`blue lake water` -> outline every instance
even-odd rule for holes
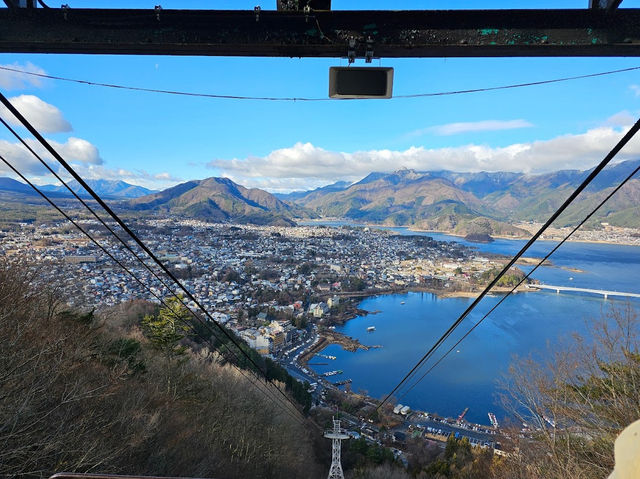
[[[548,347],[559,348],[574,331],[588,336],[589,322],[613,306],[624,306],[629,301],[640,309],[639,300],[614,299],[578,293],[535,292],[514,294],[506,300],[439,365],[405,396],[397,398],[402,404],[454,418],[468,406],[467,420],[488,424],[487,412],[494,412],[499,418],[505,415],[496,401],[497,386],[496,380],[507,368],[514,354],[525,356],[533,352],[544,354]],[[400,295],[384,295],[365,299],[359,304],[362,309],[380,312],[351,320],[338,330],[369,345],[383,345],[381,349],[350,353],[333,344],[324,352],[338,357],[327,366],[313,366],[319,372],[341,368],[345,373],[333,379],[352,378],[352,390],[366,390],[372,397],[384,397],[473,300],[466,298],[439,298],[431,293],[408,293]],[[554,266],[539,268],[532,277],[550,284],[640,293],[640,247],[570,242],[563,245],[551,258]],[[420,233],[441,241],[456,241],[486,252],[514,255],[524,244],[521,240],[498,240],[489,244],[473,244],[459,238],[437,233]],[[474,324],[499,300],[500,296],[489,296],[482,301],[435,357],[439,358],[466,330]],[[551,241],[539,241],[525,255],[542,258],[556,243]],[[418,234],[402,228],[393,228],[400,234]],[[579,268],[582,273],[568,271],[560,267]],[[375,332],[367,333],[368,326],[375,326]]]

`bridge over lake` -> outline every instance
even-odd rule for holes
[[[640,298],[640,293],[635,293],[603,290],[574,287],[543,284],[530,284],[528,287],[543,290],[554,290],[558,293],[563,292],[579,292],[591,294],[602,295],[605,299],[611,296],[625,297],[636,298]]]

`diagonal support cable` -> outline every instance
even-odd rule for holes
[[[59,213],[91,241],[113,261],[171,312],[172,310],[160,295],[155,293],[125,265],[119,260],[102,245],[88,232],[66,213],[43,192],[31,182],[13,165],[0,154],[0,159],[17,175],[28,185],[33,189],[55,209]],[[229,360],[229,364],[232,366],[252,384],[274,402],[278,403],[284,407],[284,411],[301,424],[303,424],[304,417],[299,417],[294,414],[300,414],[294,403],[292,408],[278,396],[274,396],[272,391],[268,389],[267,385],[272,383],[257,383],[250,378],[251,371],[244,372],[241,367]],[[224,356],[221,350],[213,345],[210,340],[199,334],[201,339],[210,346],[212,350],[217,350]],[[222,344],[239,362],[239,359],[233,350],[227,345],[223,343]],[[176,315],[176,319],[187,325],[190,325],[184,319]],[[188,311],[195,317],[197,317],[195,312],[185,306]],[[217,340],[219,337],[212,332]],[[182,299],[179,296],[174,294],[178,299]],[[260,388],[264,385],[265,389]]]
[[[413,389],[436,367],[467,337],[496,309],[525,281],[548,259],[581,227],[618,191],[640,171],[640,165],[634,170],[613,190],[578,224],[543,258],[509,291],[475,324],[449,349],[414,383],[400,395],[399,400],[403,398]]]
[[[376,408],[375,411],[379,410],[391,397],[398,389],[415,375],[417,371],[433,353],[453,332],[515,263],[526,251],[553,223],[594,179],[611,161],[617,154],[634,136],[640,129],[640,118],[596,167],[591,172],[544,224],[527,242],[521,249],[504,267],[479,295],[451,325],[402,379],[385,397]]]
[[[271,382],[266,373],[242,348],[236,339],[211,316],[198,300],[158,258],[146,245],[119,217],[66,161],[9,101],[1,92],[0,101],[22,124],[36,139],[67,171],[91,196],[107,213],[134,241],[153,261],[182,291],[188,299],[192,301],[223,334],[253,366],[263,377],[266,382]],[[282,390],[275,388],[287,401],[293,402]],[[26,145],[19,135],[13,131],[16,136]],[[120,241],[126,244],[117,234],[116,236]]]
[[[162,270],[183,292],[186,296],[198,306],[207,316],[227,337],[234,345],[240,349],[240,345],[237,342],[207,311],[201,304],[167,267],[156,256],[146,245],[119,217],[67,162],[9,101],[1,92],[0,95],[0,101],[23,125],[36,139],[63,167],[90,195],[107,213],[134,241]],[[264,373],[260,367],[247,355],[247,359],[260,371]]]

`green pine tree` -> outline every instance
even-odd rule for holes
[[[161,307],[157,315],[147,315],[143,318],[142,323],[143,330],[155,349],[162,351],[169,359],[183,354],[187,351],[185,347],[179,344],[182,339],[189,334],[192,328],[189,325],[190,313],[186,307],[181,303],[181,298],[173,297],[165,300],[165,306]]]

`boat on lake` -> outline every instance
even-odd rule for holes
[[[499,426],[499,424],[495,415],[491,412],[490,413],[489,411],[488,416],[493,427],[497,429]]]

